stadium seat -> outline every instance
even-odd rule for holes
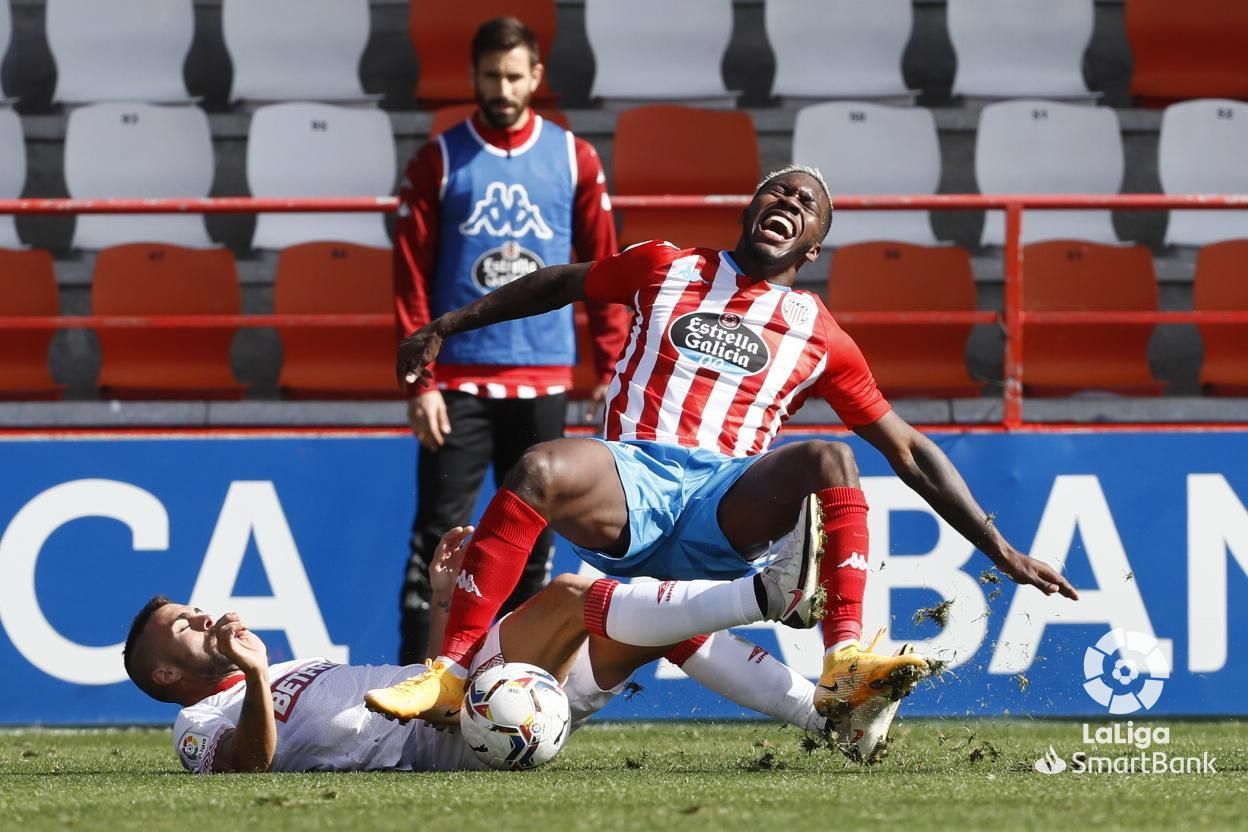
[[[736,97],[724,85],[720,68],[733,31],[733,0],[632,0],[626,4],[613,0],[585,0],[585,24],[596,67],[591,96],[614,104],[644,101],[677,101],[731,105]]]
[[[0,0],[0,64],[2,64],[11,45],[12,35],[12,25],[11,10],[9,0]],[[6,97],[2,81],[0,81],[0,102],[10,103],[14,100]]]
[[[938,188],[941,174],[941,154],[933,115],[926,109],[896,107],[856,102],[834,102],[805,107],[797,113],[793,139],[793,160],[818,167],[838,194],[934,194]],[[868,241],[891,240],[930,246],[936,243],[927,211],[835,211],[825,246],[841,246]]]
[[[246,170],[251,195],[258,197],[314,197],[379,196],[391,193],[396,179],[396,152],[389,116],[382,111],[309,103],[285,103],[259,107],[252,117],[247,151]],[[253,240],[255,249],[279,249],[306,242],[332,240],[382,248],[391,246],[381,213],[289,213],[259,215]]]
[[[1090,99],[1100,96],[1088,90],[1082,74],[1083,55],[1091,40],[1094,22],[1094,0],[947,0],[947,25],[956,55],[957,67],[952,91],[954,95],[988,98],[1020,98]]]
[[[1232,310],[1248,311],[1248,240],[1235,240],[1205,246],[1198,254],[1193,293],[1193,309],[1205,311]],[[1205,391],[1215,395],[1248,396],[1248,326],[1241,324],[1201,324],[1199,328],[1204,348],[1204,358],[1199,381]]]
[[[473,0],[469,2],[446,2],[442,0],[410,0],[410,35],[420,65],[415,96],[422,105],[434,108],[450,103],[471,102],[475,100],[471,79],[471,41],[479,25],[491,19],[504,15],[518,17],[535,33],[544,60],[549,54],[556,35],[556,0]],[[556,100],[545,79],[534,96],[535,103],[550,104]]]
[[[1124,177],[1124,153],[1117,115],[1113,109],[1038,100],[1016,100],[990,104],[981,111],[975,151],[975,172],[979,190],[984,194],[1118,193]],[[1074,239],[1109,244],[1118,242],[1109,210],[1077,211],[1031,211],[1024,214],[1022,237],[1024,243],[1061,239]],[[1004,212],[988,211],[981,242],[984,246],[1004,245]]]
[[[300,100],[306,101],[349,102],[375,101],[379,96],[365,96],[357,70],[370,34],[370,6],[368,0],[222,0],[222,30],[233,67],[231,99],[264,102]]]
[[[975,311],[976,293],[969,254],[959,247],[945,246],[930,247],[890,242],[872,242],[841,247],[834,254],[828,278],[827,303],[834,316],[843,312],[912,311]],[[842,324],[862,350],[885,396],[942,398],[978,396],[983,385],[969,377],[965,361],[966,344],[973,327],[969,324]]]
[[[477,105],[473,103],[451,105],[440,108],[434,112],[429,138],[432,139],[449,129],[472,116],[477,109]],[[570,123],[565,113],[561,110],[550,108],[540,108],[536,111],[545,119],[551,121],[565,129],[571,130]]]
[[[214,156],[210,126],[204,111],[194,106],[160,106],[136,103],[110,102],[76,108],[68,116],[64,149],[65,178],[69,193],[74,198],[199,198],[208,197],[214,178]],[[72,247],[91,250],[135,242],[154,242],[193,247],[212,246],[201,214],[149,214],[145,215],[82,215],[77,218]]]
[[[1156,106],[1188,98],[1218,97],[1237,99],[1248,98],[1248,64],[1243,46],[1248,42],[1248,5],[1239,0],[1126,0],[1124,12],[1126,32],[1134,60],[1130,91],[1147,105]]]
[[[755,129],[749,114],[737,111],[726,112],[674,105],[656,105],[627,110],[618,117],[613,154],[614,179],[618,195],[676,194],[681,195],[750,194],[757,184],[760,167]],[[740,234],[740,207],[710,207],[692,210],[654,208],[621,210],[620,244],[627,245],[651,239],[666,239],[685,247],[701,246],[731,249]]]
[[[1167,193],[1248,193],[1248,104],[1222,99],[1206,99],[1175,104],[1167,108],[1163,115],[1160,132],[1158,169],[1163,190]],[[1170,213],[1165,242],[1171,245],[1200,246],[1225,240],[1248,238],[1248,210],[1177,210]]]
[[[104,3],[94,0],[47,0],[46,17],[47,40],[58,71],[54,99],[56,103],[79,104],[103,101],[141,101],[153,103],[186,103],[189,97],[183,76],[183,65],[190,50],[195,26],[192,0],[114,0]]]
[[[1154,324],[1096,324],[1024,325],[1023,352],[1025,395],[1058,396],[1084,391],[1100,391],[1131,395],[1160,395],[1164,386],[1151,377],[1148,360],[1148,348]],[[1030,311],[1156,311],[1159,306],[1159,290],[1150,253],[1144,246],[1117,246],[1074,241],[1049,241],[1024,247],[1023,309]]]
[[[0,329],[0,400],[50,400],[60,398],[63,387],[53,381],[48,368],[48,350],[54,335],[52,330]],[[48,251],[0,249],[0,316],[31,316],[50,317],[59,315],[59,299],[52,259]]]
[[[27,177],[27,159],[21,117],[9,107],[0,107],[0,199],[11,199],[20,197]],[[14,215],[0,215],[0,248],[21,248],[22,244],[17,235]]]
[[[916,92],[906,87],[901,73],[902,57],[913,28],[912,0],[875,0],[866,4],[860,0],[822,0],[815,15],[809,0],[765,0],[765,26],[777,65],[771,95],[787,99],[899,99],[912,104]]]
[[[593,341],[589,330],[589,317],[583,303],[577,302],[574,306],[574,318],[576,333],[576,342],[577,362],[573,369],[572,388],[569,392],[569,399],[581,401],[590,399],[598,382],[598,375],[594,359]]]
[[[241,310],[241,294],[233,255],[226,249],[199,250],[174,246],[139,243],[103,249],[97,257],[92,286],[92,314],[103,316],[191,315],[238,315]],[[102,358],[98,386],[103,397],[121,399],[241,399],[246,388],[235,380],[231,370],[230,350],[235,331],[234,327],[171,329],[101,329],[97,333]]]
[[[394,325],[381,328],[344,327],[338,328],[279,327],[283,358],[278,384],[286,398],[309,399],[374,398],[399,398],[401,394],[393,372],[398,340]],[[279,314],[394,313],[393,251],[333,242],[317,242],[283,249],[277,263],[274,292],[274,313]]]

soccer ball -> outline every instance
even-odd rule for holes
[[[491,768],[505,770],[522,770],[535,768],[554,758],[560,751],[568,735],[570,716],[568,699],[561,685],[551,674],[533,665],[515,662],[487,669],[470,682],[460,714],[462,736],[478,757]]]

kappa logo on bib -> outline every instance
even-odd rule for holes
[[[459,226],[460,233],[469,236],[475,236],[483,233],[489,236],[519,238],[531,233],[541,240],[552,240],[553,232],[542,216],[540,207],[531,201],[527,190],[520,184],[495,181],[488,184],[484,197],[476,202],[471,217]]]
[[[734,313],[719,314],[695,312],[683,315],[673,322],[669,330],[669,339],[681,355],[697,363],[699,367],[730,375],[749,376],[765,370],[770,361],[770,352],[766,342],[743,322],[740,316]]]
[[[513,240],[509,240],[500,246],[489,250],[475,261],[472,268],[472,277],[479,288],[486,292],[492,291],[546,266],[538,255],[520,245]]]

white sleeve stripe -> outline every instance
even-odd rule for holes
[[[574,195],[578,187],[579,175],[575,143],[575,136],[570,132],[566,133],[568,155],[571,175],[571,183]]]
[[[439,189],[439,201],[443,200],[448,182],[449,160],[448,148],[445,141],[444,134],[440,134],[437,139],[441,156],[441,164],[442,168]]]

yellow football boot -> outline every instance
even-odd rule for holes
[[[440,660],[435,661],[425,660],[426,671],[388,688],[369,690],[365,697],[365,703],[368,708],[385,716],[405,722],[418,717],[428,722],[445,724],[457,721],[465,693],[466,680],[452,673],[448,664]]]

